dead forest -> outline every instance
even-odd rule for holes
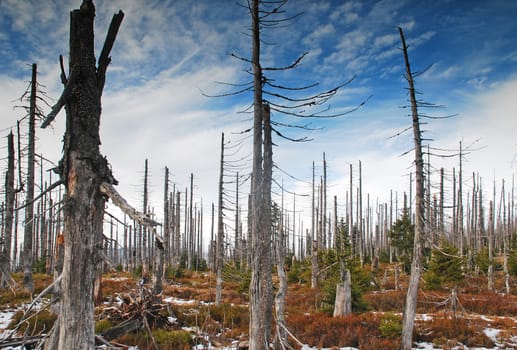
[[[249,63],[251,80],[244,89],[206,98],[224,98],[244,91],[252,92],[251,163],[246,169],[232,167],[232,149],[223,130],[217,156],[220,160],[219,179],[214,179],[218,200],[210,204],[195,201],[195,173],[185,173],[189,183],[184,189],[171,180],[169,168],[177,165],[163,164],[163,178],[152,180],[164,195],[162,204],[149,201],[149,159],[142,159],[141,203],[129,203],[116,189],[117,184],[108,159],[100,153],[101,99],[112,55],[124,9],[114,15],[97,59],[93,44],[94,3],[86,0],[70,16],[70,58],[59,57],[63,94],[51,103],[38,79],[38,64],[33,64],[27,91],[20,91],[20,106],[12,114],[17,126],[2,139],[2,164],[0,272],[0,312],[14,313],[0,340],[0,348],[91,349],[302,349],[352,347],[362,349],[412,349],[425,342],[447,350],[457,346],[499,348],[517,346],[517,286],[517,240],[514,178],[489,180],[463,170],[463,163],[474,150],[458,141],[458,148],[447,153],[458,165],[445,169],[420,134],[421,111],[430,105],[417,99],[403,28],[399,28],[401,55],[407,86],[401,86],[401,104],[407,102],[412,117],[407,120],[411,141],[409,179],[406,192],[387,189],[384,194],[363,191],[363,163],[356,159],[345,165],[350,176],[346,192],[329,196],[326,153],[305,166],[313,169],[309,195],[293,192],[280,186],[279,170],[274,161],[273,137],[284,137],[277,117],[330,118],[340,117],[330,112],[310,112],[309,106],[324,105],[339,91],[354,83],[353,79],[331,89],[303,95],[308,86],[279,87],[270,76],[278,71],[296,69],[305,53],[287,67],[266,67],[261,64],[261,35],[265,27],[281,24],[285,1],[249,1],[251,53],[234,58]],[[36,151],[37,135],[52,123],[66,123],[62,158],[57,165]],[[366,98],[342,115],[368,106]],[[305,198],[310,198],[310,212],[298,209]],[[301,107],[307,107],[307,115],[295,115]],[[497,329],[497,337],[488,335],[487,329]]]

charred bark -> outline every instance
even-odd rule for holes
[[[71,12],[70,21],[70,41],[69,78],[66,82],[62,97],[44,122],[42,126],[48,125],[64,105],[66,106],[66,128],[64,140],[64,153],[60,165],[61,177],[65,185],[64,212],[64,254],[59,315],[53,332],[46,344],[47,349],[95,349],[93,287],[102,248],[102,235],[104,210],[106,199],[101,190],[101,183],[106,182],[112,184],[116,183],[106,159],[99,152],[100,138],[99,133],[101,109],[101,99],[105,78],[105,73],[110,60],[109,55],[123,16],[122,11],[114,16],[97,67],[94,52],[94,38],[93,27],[95,12],[94,3],[90,0],[84,0],[80,8]]]

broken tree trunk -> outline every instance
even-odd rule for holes
[[[14,159],[14,137],[12,131],[8,136],[8,165],[5,180],[5,212],[4,221],[3,244],[2,249],[0,252],[0,273],[2,274],[0,284],[0,288],[4,288],[9,285],[12,286],[13,281],[10,274],[11,268],[11,244],[13,225],[15,195],[14,184],[15,168]]]
[[[37,64],[32,64],[32,74],[30,100],[29,115],[29,131],[27,167],[27,180],[26,201],[24,229],[23,259],[24,273],[24,280],[23,278],[24,287],[32,293],[34,288],[32,273],[33,259],[33,249],[32,245],[33,241],[34,213],[34,192],[35,170],[35,129],[36,107],[36,86]]]
[[[351,277],[350,271],[343,266],[341,269],[341,279],[340,283],[336,287],[336,295],[334,309],[333,313],[333,317],[339,317],[349,315],[352,313]]]
[[[66,105],[66,128],[64,140],[64,153],[59,168],[66,191],[64,201],[64,255],[59,313],[52,333],[45,345],[46,349],[95,349],[93,288],[99,256],[98,252],[102,251],[102,235],[104,210],[106,199],[101,190],[101,183],[106,182],[112,184],[116,182],[113,177],[106,158],[101,155],[99,150],[100,140],[99,132],[101,108],[101,98],[105,80],[105,73],[110,60],[109,55],[124,14],[121,11],[113,17],[97,68],[94,52],[94,38],[93,27],[95,12],[94,3],[90,0],[84,0],[80,8],[71,12],[70,19],[70,44],[69,77],[66,81],[63,93],[41,127],[47,126],[57,115],[62,107]]]

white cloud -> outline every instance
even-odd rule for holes
[[[318,26],[315,30],[305,37],[303,41],[306,45],[313,46],[317,44],[322,42],[322,40],[325,40],[325,37],[329,36],[335,33],[335,29],[332,23],[328,23],[323,25]]]
[[[375,49],[381,49],[387,47],[391,47],[395,45],[400,39],[399,35],[395,34],[384,34],[386,35],[377,36],[374,40],[374,45]]]

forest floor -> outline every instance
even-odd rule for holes
[[[248,328],[249,322],[247,289],[250,273],[242,273],[235,269],[225,269],[222,304],[215,306],[215,275],[210,272],[177,271],[167,278],[162,295],[154,296],[150,292],[150,286],[134,275],[122,272],[104,274],[102,281],[103,298],[96,305],[96,329],[100,348],[109,348],[102,342],[109,343],[117,349],[247,349]],[[386,265],[376,270],[367,269],[371,287],[354,297],[354,313],[346,317],[332,318],[332,289],[324,285],[314,291],[299,272],[295,278],[291,274],[286,303],[286,325],[290,333],[286,349],[400,349],[401,316],[405,299],[405,285],[408,276],[401,275],[400,289],[396,290],[391,266]],[[509,295],[487,291],[487,281],[485,276],[470,276],[453,293],[450,289],[427,290],[423,284],[419,296],[414,334],[415,349],[517,349],[517,295],[514,284]],[[21,342],[34,343],[49,331],[56,316],[44,305],[50,301],[43,298],[31,311],[26,312],[31,299],[22,286],[22,276],[15,274],[16,288],[0,291],[0,349],[22,349]],[[52,282],[52,276],[34,275],[36,295]],[[496,289],[502,291],[503,283],[502,276],[497,276]]]

